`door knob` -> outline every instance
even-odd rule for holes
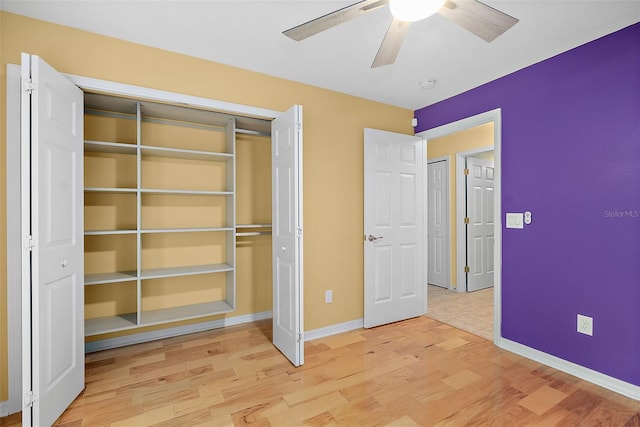
[[[68,263],[67,259],[63,259],[61,262],[61,267],[65,268],[68,264]]]
[[[368,234],[368,239],[371,243],[372,242],[383,239],[383,237],[377,237],[370,234],[369,236]]]

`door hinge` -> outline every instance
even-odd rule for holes
[[[464,220],[464,224],[469,224],[470,222],[470,221],[469,217],[465,217]]]
[[[25,250],[28,251],[32,251],[35,246],[35,244],[32,236],[30,234],[25,240]]]
[[[464,171],[464,175],[468,176],[470,172],[468,168],[465,168]]]
[[[303,342],[303,334],[302,332],[298,332],[297,342]]]
[[[36,89],[36,87],[31,78],[27,78],[23,83],[23,90],[29,94],[32,94]]]
[[[464,272],[467,273],[471,272],[470,271],[470,270],[469,266],[465,266],[464,268]]]
[[[23,407],[31,408],[35,402],[35,397],[33,391],[28,391],[24,396],[24,402]]]
[[[297,237],[301,237],[302,235],[302,229],[301,227],[297,227],[296,229],[297,235]]]

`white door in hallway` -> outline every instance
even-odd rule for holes
[[[449,288],[449,258],[450,254],[449,221],[449,190],[448,159],[427,163],[427,177],[428,188],[427,192],[428,202],[427,228],[428,244],[428,284]]]
[[[494,225],[495,221],[494,208],[494,166],[493,161],[470,157],[466,159],[468,169],[467,182],[467,216],[469,220],[467,227],[467,265],[469,269],[467,276],[467,291],[473,291],[490,287],[494,285]]]
[[[23,395],[33,397],[23,399],[23,425],[50,426],[84,388],[84,259],[83,208],[83,98],[82,91],[38,57],[22,54],[21,143],[23,147],[22,180],[30,196],[23,214],[23,230],[27,231],[22,240],[27,242],[23,256]]]
[[[424,202],[423,170],[426,157],[423,140],[418,137],[370,129],[364,129],[364,278],[364,326],[368,328],[421,315],[426,312],[426,282],[424,249],[425,231],[423,222]]]

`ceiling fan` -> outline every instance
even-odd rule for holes
[[[411,22],[422,20],[436,13],[440,14],[486,41],[491,42],[518,22],[516,18],[475,0],[363,0],[284,31],[283,34],[294,40],[299,41],[377,9],[389,5],[393,19],[371,66],[373,68],[394,63]]]

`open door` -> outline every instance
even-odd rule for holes
[[[427,268],[428,272],[427,279],[428,284],[446,288],[450,288],[449,277],[449,254],[450,249],[449,226],[449,188],[448,159],[429,162],[427,166],[428,186],[427,193],[428,201],[427,238],[428,242],[427,246],[428,258]]]
[[[494,286],[494,248],[495,242],[494,233],[495,218],[494,211],[494,162],[489,160],[467,157],[466,161],[467,199],[467,212],[466,216],[469,220],[467,226],[467,264],[469,268],[467,274],[467,291],[474,291]]]
[[[273,343],[296,367],[304,364],[303,318],[302,231],[302,106],[294,106],[272,122],[272,201],[273,287]]]
[[[426,156],[422,139],[418,137],[365,128],[364,133],[364,282],[364,324],[367,328],[419,316],[426,313],[426,282],[424,248],[424,183],[423,172]]]
[[[22,286],[23,290],[23,425],[50,426],[84,388],[84,334],[83,183],[83,96],[82,91],[38,57],[22,54],[21,134],[22,154],[22,186],[31,197],[23,201],[22,236],[24,241]]]

